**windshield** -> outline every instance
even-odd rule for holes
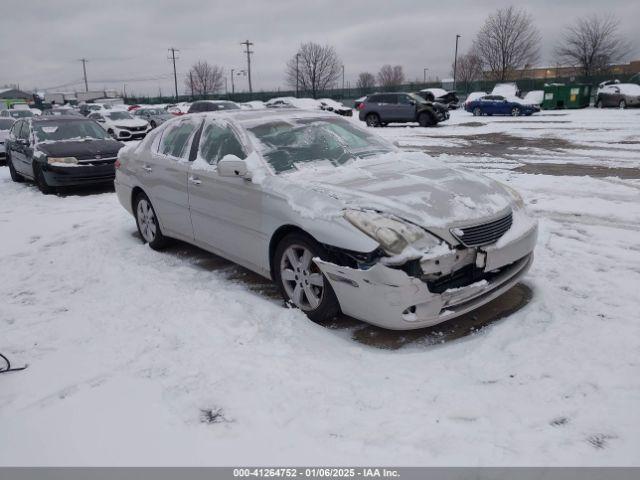
[[[249,132],[255,136],[259,142],[258,148],[264,157],[277,173],[295,169],[301,164],[319,161],[327,161],[336,166],[341,165],[354,158],[394,151],[394,147],[384,140],[357,127],[350,122],[339,118],[302,118],[286,120],[280,119],[248,128]]]
[[[0,130],[10,130],[14,123],[15,122],[11,119],[0,119]]]
[[[410,98],[414,100],[418,103],[423,104],[423,103],[427,103],[425,99],[416,94],[412,93],[411,93],[409,94],[408,94]]]
[[[92,121],[48,121],[43,123],[37,122],[33,123],[34,132],[36,137],[39,142],[50,141],[59,141],[75,139],[106,139],[110,138],[106,131]]]
[[[112,120],[117,120],[130,119],[134,118],[127,112],[121,111],[122,112],[115,111],[117,112],[111,112],[104,114],[107,116]]]

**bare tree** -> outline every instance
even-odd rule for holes
[[[482,63],[478,55],[474,51],[470,51],[458,58],[456,67],[456,82],[458,86],[462,86],[467,93],[471,86],[472,82],[482,79]],[[452,62],[451,71],[451,75],[453,76],[454,65]]]
[[[375,86],[375,77],[372,73],[368,72],[361,72],[358,77],[357,84],[357,88],[361,91],[362,95],[366,93]]]
[[[387,64],[382,67],[378,73],[378,83],[383,87],[396,87],[404,83],[405,79],[402,66],[399,65],[393,66]]]
[[[555,48],[555,54],[560,61],[579,67],[584,76],[589,77],[599,70],[607,69],[608,65],[624,57],[630,50],[629,44],[618,34],[619,20],[611,14],[601,15],[594,14],[576,20],[572,25],[568,26],[560,44]]]
[[[505,9],[500,9],[487,17],[474,42],[474,50],[480,59],[484,68],[489,71],[493,79],[505,81],[513,71],[523,67],[532,65],[538,60],[541,37],[533,22],[532,17],[525,11],[511,6]]]
[[[191,67],[185,78],[184,83],[188,91],[196,95],[205,95],[217,92],[221,90],[224,84],[224,72],[223,68],[216,65],[211,65],[205,61],[199,61]]]
[[[300,90],[308,92],[316,99],[318,94],[334,84],[340,76],[342,63],[334,48],[328,45],[320,45],[312,42],[308,42],[301,45],[297,53],[287,62],[286,69],[286,80],[289,86],[294,88],[298,86]]]

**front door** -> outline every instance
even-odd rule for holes
[[[397,109],[399,120],[404,121],[415,121],[416,117],[416,101],[412,99],[407,95],[402,94],[398,94],[398,100]]]
[[[188,188],[187,183],[193,142],[201,125],[199,121],[195,122],[190,118],[186,118],[181,121],[173,123],[164,129],[158,142],[157,151],[152,148],[148,156],[143,157],[141,177],[144,189],[150,198],[165,234],[187,240],[193,240],[193,230],[190,218],[189,209]]]
[[[234,155],[239,158],[246,158],[246,153],[233,128],[229,123],[218,119],[211,119],[206,122],[202,132],[197,160],[190,165],[189,180],[189,202],[195,240],[228,258],[255,270],[259,270],[265,254],[264,250],[269,241],[262,229],[262,191],[260,186],[238,177],[222,177],[217,174],[216,163],[226,155]]]

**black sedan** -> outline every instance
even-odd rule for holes
[[[26,179],[32,179],[43,193],[53,193],[57,187],[109,183],[115,178],[115,163],[118,152],[123,144],[111,138],[103,128],[93,121],[82,117],[66,117],[39,117],[21,119],[15,122],[6,143],[7,164],[13,181],[22,182]]]

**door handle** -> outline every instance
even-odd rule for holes
[[[199,185],[203,182],[198,178],[193,176],[189,176],[188,179],[189,183],[193,184],[194,185]]]
[[[143,168],[147,173],[151,173],[153,170],[150,166],[146,165],[144,165]]]

